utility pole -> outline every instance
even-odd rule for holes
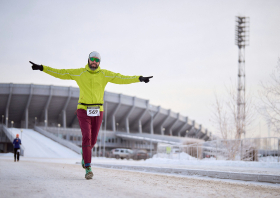
[[[239,51],[238,66],[238,72],[237,103],[237,139],[241,138],[242,133],[244,133],[244,139],[245,137],[245,128],[246,112],[245,91],[245,46],[249,46],[249,17],[240,16],[236,16],[236,30],[235,43],[238,47]]]

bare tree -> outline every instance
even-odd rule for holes
[[[273,130],[277,133],[279,134],[280,132],[280,58],[278,58],[278,61],[275,69],[270,76],[270,81],[266,83],[261,82],[261,91],[260,89],[259,94],[261,101],[261,103],[258,108],[258,112],[265,117],[267,123],[271,125]]]
[[[239,115],[244,119],[238,119],[237,98],[237,89],[233,85],[231,88],[227,89],[226,100],[219,99],[216,93],[215,96],[215,103],[213,106],[213,114],[214,114],[212,122],[213,122],[215,127],[220,134],[223,141],[222,141],[228,154],[228,158],[231,160],[234,160],[236,154],[239,149],[242,132],[245,137],[246,131],[253,121],[254,113],[252,98],[248,93],[246,98],[241,98],[241,102],[245,104],[243,110],[242,108]]]
[[[212,121],[223,139],[240,139],[243,132],[246,134],[246,128],[250,127],[254,118],[254,109],[252,97],[250,94],[246,94],[246,98],[241,98],[241,102],[245,104],[240,116],[245,119],[238,119],[237,108],[237,88],[236,90],[233,85],[231,88],[227,88],[226,100],[223,100],[215,94],[215,103],[213,106],[213,110],[214,117]]]

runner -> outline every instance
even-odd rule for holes
[[[97,140],[98,133],[102,122],[103,114],[103,102],[104,91],[107,84],[109,82],[117,84],[127,84],[139,82],[143,82],[148,83],[153,76],[148,77],[138,76],[126,76],[107,70],[100,68],[101,57],[99,53],[94,51],[89,54],[88,63],[85,68],[71,69],[56,69],[43,65],[39,65],[29,61],[32,65],[32,70],[39,70],[57,78],[68,80],[75,80],[80,88],[80,92],[78,104],[77,109],[77,115],[82,133],[82,148],[81,152],[82,156],[82,165],[86,171],[85,178],[90,180],[93,176],[91,168],[91,151],[95,144]]]
[[[14,152],[14,162],[16,162],[16,158],[18,162],[19,160],[20,150],[21,140],[19,138],[19,134],[16,134],[16,138],[13,140]]]

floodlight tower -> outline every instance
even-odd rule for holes
[[[245,138],[245,121],[246,117],[245,104],[246,106],[245,99],[245,46],[249,46],[249,17],[240,16],[236,16],[236,28],[235,43],[238,47],[239,51],[238,66],[238,77],[237,108],[237,138],[240,139],[243,132]]]

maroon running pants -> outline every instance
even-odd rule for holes
[[[84,163],[87,164],[87,163],[91,163],[91,151],[95,144],[97,140],[97,138],[102,121],[103,116],[103,112],[101,110],[100,112],[100,116],[87,116],[87,111],[83,109],[78,109],[77,111],[77,115],[79,122],[82,134],[82,146]]]

